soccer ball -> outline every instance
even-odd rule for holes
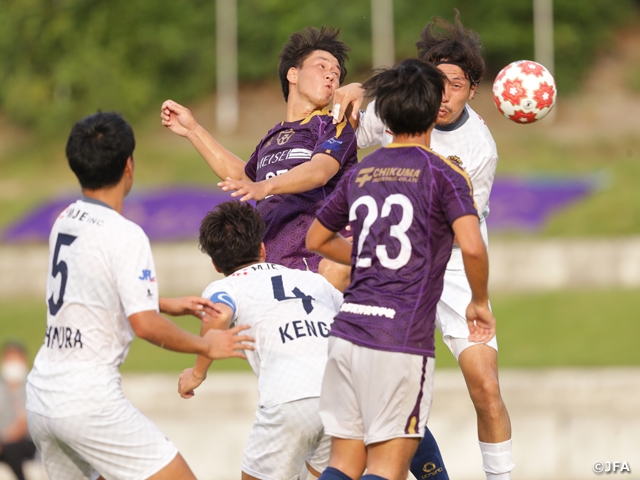
[[[498,109],[503,116],[517,123],[533,123],[545,117],[553,107],[556,101],[557,91],[554,78],[544,66],[533,61],[521,60],[510,64],[500,71],[493,83],[493,100]]]

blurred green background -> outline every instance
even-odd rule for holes
[[[171,1],[0,0],[0,229],[45,200],[78,189],[65,161],[64,146],[69,128],[75,120],[98,109],[120,111],[133,124],[136,134],[137,188],[171,184],[213,184],[216,180],[189,143],[164,131],[159,122],[159,105],[168,97],[191,107],[200,122],[241,158],[248,158],[258,140],[285,112],[277,78],[277,54],[290,33],[307,25],[332,25],[342,28],[342,38],[352,47],[347,82],[360,80],[371,67],[370,2],[362,0],[289,3],[283,0],[238,0],[238,36],[241,115],[239,128],[234,134],[217,133],[213,113],[216,70],[215,45],[215,2],[200,0]],[[434,14],[453,20],[453,7],[460,9],[463,23],[481,33],[489,71],[472,105],[486,120],[501,152],[498,174],[597,175],[603,183],[595,193],[555,214],[540,232],[502,234],[508,238],[616,238],[640,234],[640,56],[640,2],[627,0],[554,1],[555,76],[560,94],[554,117],[533,125],[515,125],[500,116],[491,102],[490,84],[495,74],[511,61],[533,57],[532,1],[528,0],[455,1],[443,0],[424,2],[394,0],[396,60],[413,56],[419,32]],[[606,289],[585,291],[572,289],[543,293],[495,293],[492,300],[499,323],[500,365],[506,367],[640,365],[640,354],[632,341],[639,337],[640,296],[636,290]],[[15,335],[25,339],[33,356],[42,340],[45,321],[44,300],[31,298],[0,299],[0,339]],[[180,370],[192,364],[193,358],[162,351],[136,339],[124,371]],[[438,339],[438,366],[453,366],[453,359]],[[243,362],[214,362],[214,369],[247,368]],[[194,331],[198,328],[195,318],[178,321]]]

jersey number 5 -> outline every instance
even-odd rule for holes
[[[60,289],[57,302],[54,302],[54,294],[48,300],[49,313],[53,316],[55,316],[62,306],[64,301],[64,296],[68,275],[68,265],[62,260],[58,261],[59,254],[62,246],[69,246],[74,242],[77,237],[75,236],[60,233],[57,238],[53,256],[52,269],[52,275],[55,279],[59,273],[61,276]]]
[[[414,213],[413,206],[409,198],[402,194],[392,194],[385,198],[380,214],[376,201],[371,195],[360,196],[352,205],[349,214],[349,221],[351,222],[357,219],[357,210],[360,205],[365,206],[367,210],[362,226],[358,241],[356,263],[356,267],[367,268],[371,266],[371,258],[362,256],[362,251],[373,224],[380,218],[388,217],[393,205],[399,205],[403,211],[399,224],[391,225],[389,235],[397,239],[400,243],[400,251],[394,259],[389,257],[386,245],[375,245],[375,253],[381,265],[386,268],[396,270],[406,265],[411,257],[412,247],[410,239],[406,234],[413,221]]]

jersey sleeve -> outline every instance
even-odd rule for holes
[[[226,282],[226,281],[222,280],[211,283],[202,293],[202,297],[210,300],[214,303],[221,303],[230,307],[233,312],[231,323],[233,323],[237,317],[238,303],[237,295],[232,287]]]
[[[258,154],[259,148],[261,144],[256,147],[256,148],[250,157],[245,166],[245,173],[251,181],[255,182],[257,177],[257,170]]]
[[[357,155],[357,148],[355,136],[355,132],[353,128],[346,118],[341,122],[334,125],[331,117],[327,115],[322,117],[322,124],[315,147],[312,153],[312,157],[317,154],[326,154],[338,161],[341,166],[342,166]]]
[[[153,310],[159,311],[158,283],[151,248],[147,237],[142,230],[133,230],[127,235],[125,240],[119,246],[115,259],[113,272],[116,283],[118,294],[126,316],[129,317],[136,313]]]
[[[357,168],[353,168],[343,176],[332,193],[324,204],[317,213],[316,217],[321,224],[330,231],[339,232],[349,223],[348,191],[351,179],[356,169]]]
[[[464,170],[452,162],[445,160],[445,163],[439,171],[438,185],[444,212],[450,225],[458,218],[467,215],[479,216],[473,197],[473,187],[468,175]]]
[[[497,155],[491,152],[479,152],[482,156],[482,160],[476,163],[466,170],[473,184],[474,196],[474,200],[478,208],[478,212],[480,216],[486,218],[489,212],[488,205],[491,191],[494,180],[498,159]]]
[[[365,148],[376,145],[382,144],[385,130],[385,125],[375,112],[375,101],[371,101],[364,111],[360,110],[360,115],[358,127],[356,132],[358,148]]]

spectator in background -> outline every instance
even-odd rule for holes
[[[0,371],[1,375],[0,386],[0,462],[5,463],[10,467],[18,480],[24,480],[23,461],[34,458],[36,448],[29,434],[27,425],[25,405],[26,395],[25,387],[26,379],[29,368],[25,347],[17,341],[9,341],[2,346]]]

